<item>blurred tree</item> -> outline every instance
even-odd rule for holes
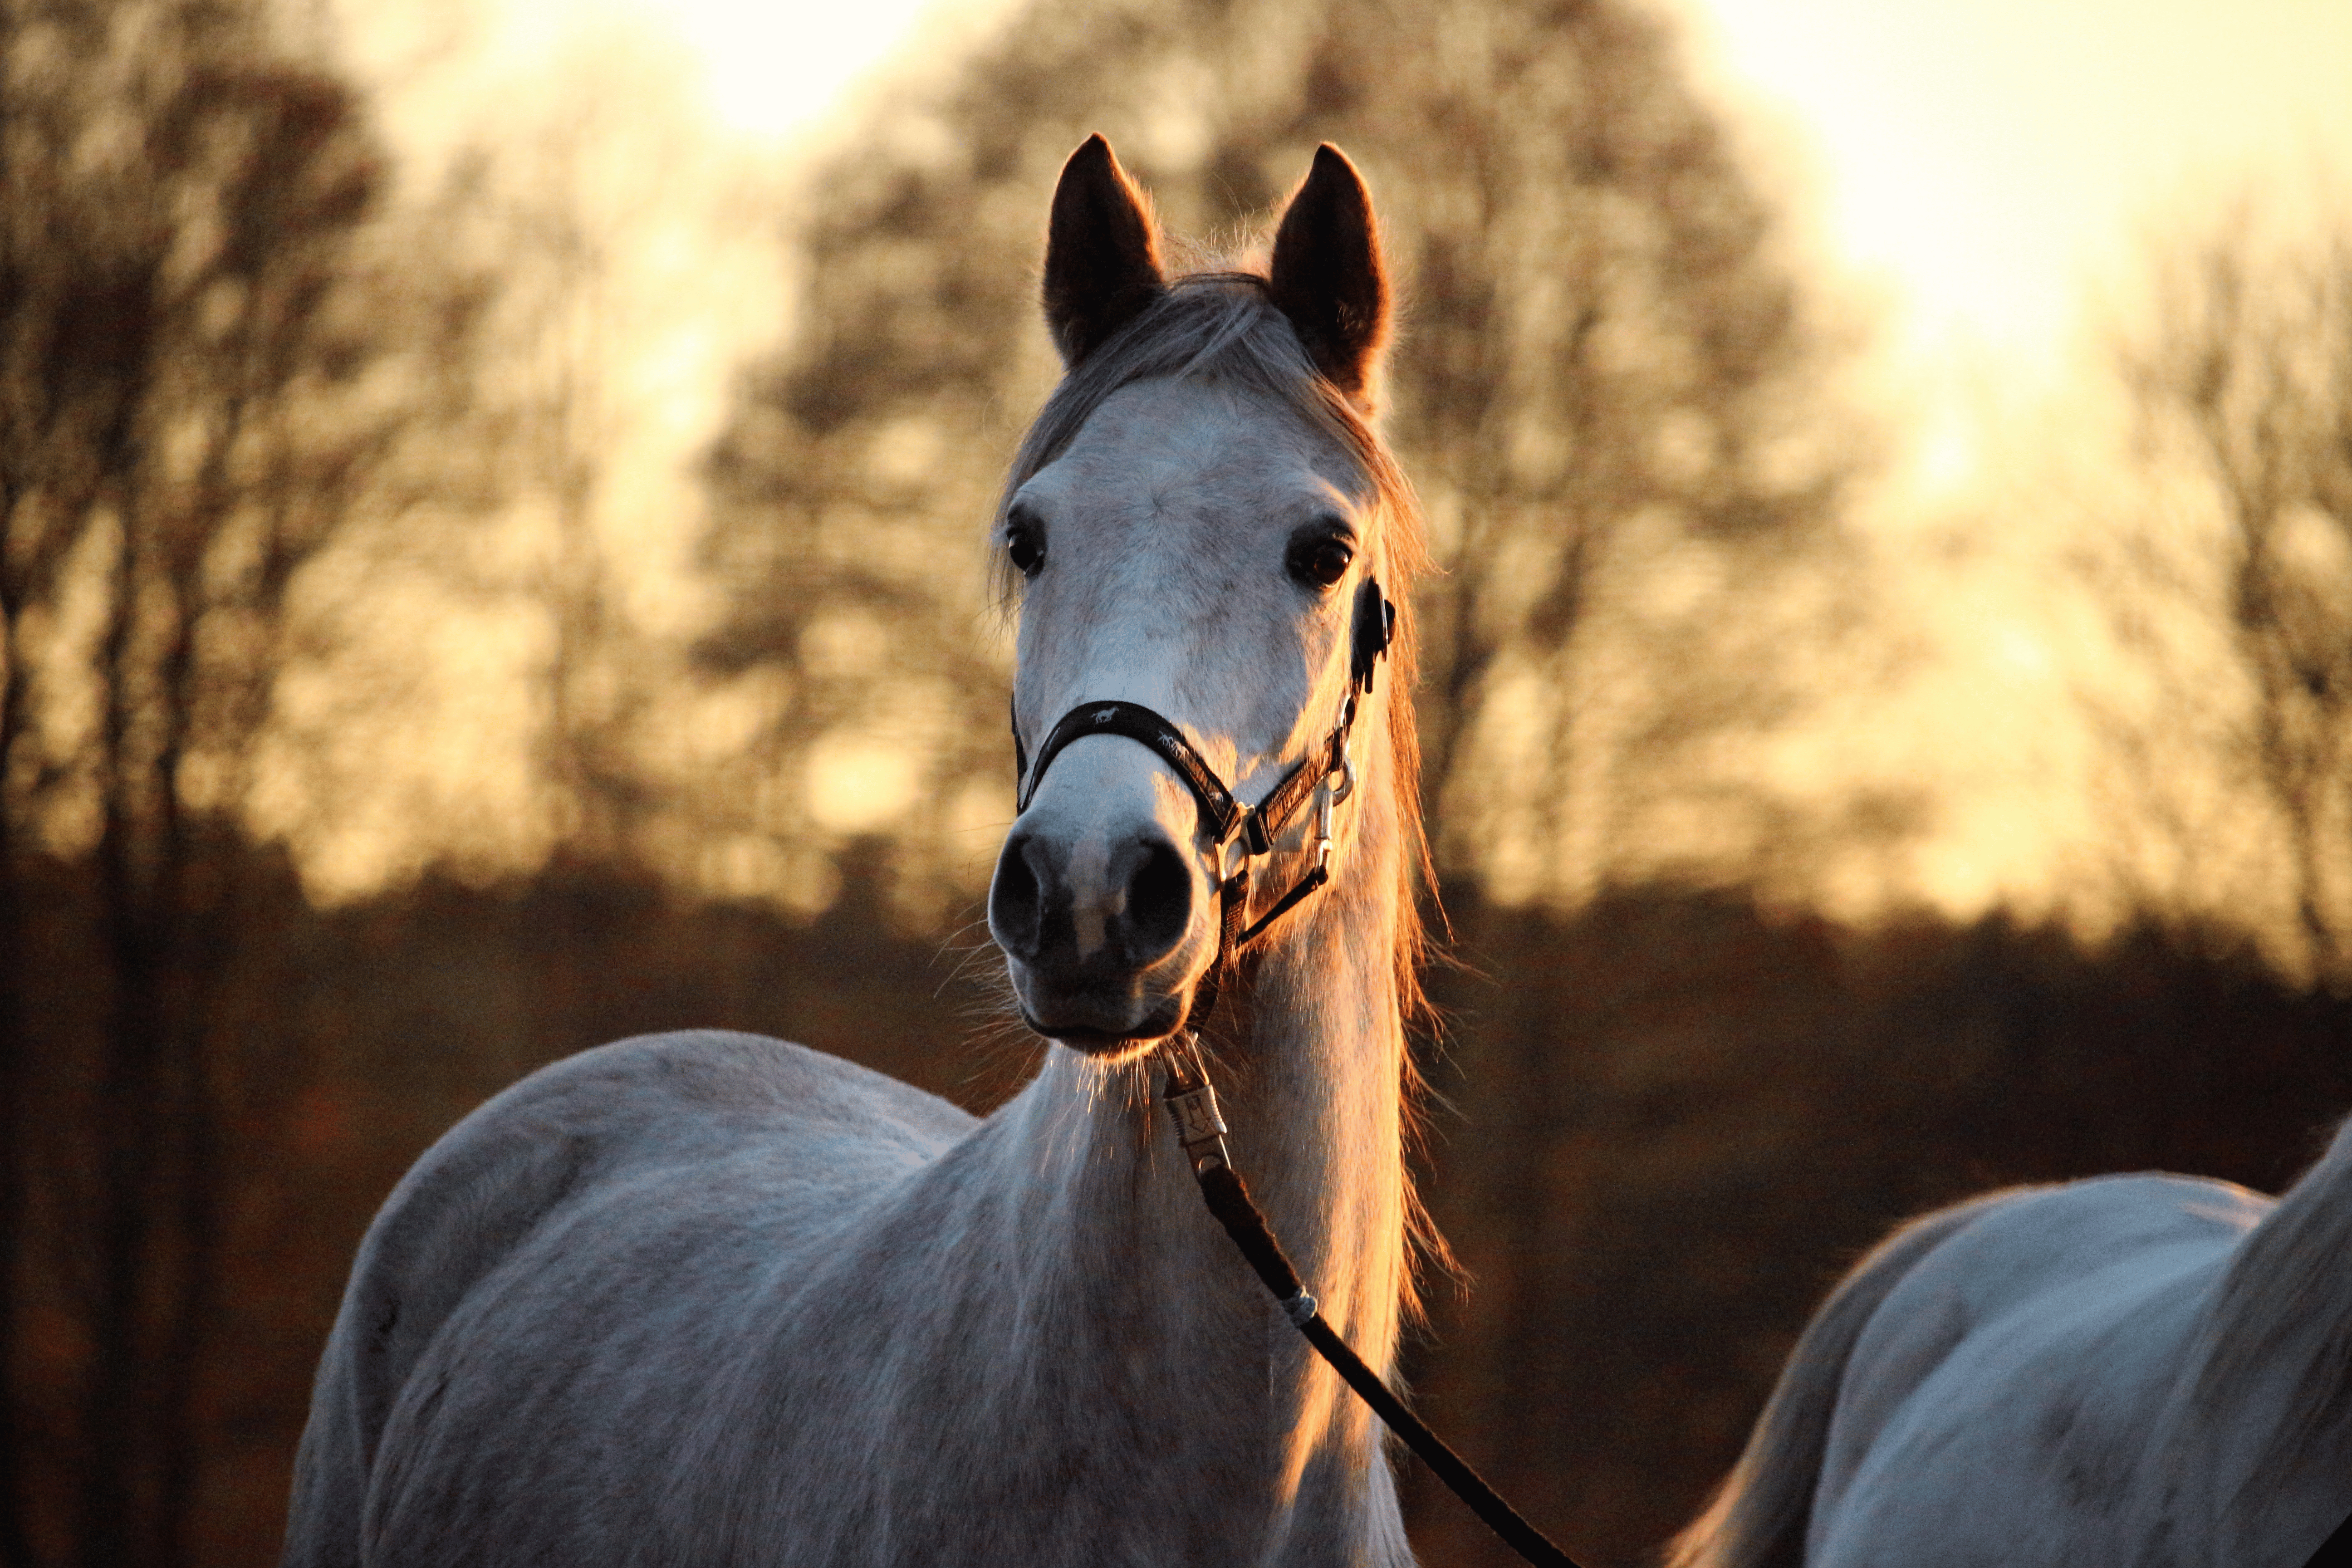
[[[2246,777],[2274,816],[2285,846],[2294,923],[2311,974],[2340,982],[2352,976],[2352,229],[2287,240],[2267,237],[2247,204],[2231,218],[2161,256],[2152,325],[2118,355],[2147,447],[2158,454],[2183,453],[2222,523],[2210,572],[2161,571],[2162,552],[2144,552],[2136,591],[2157,588],[2222,627],[2249,693],[2242,727],[2228,738]]]
[[[609,239],[589,191],[595,146],[593,105],[581,105],[568,120],[543,128],[527,150],[528,169],[507,172],[521,192],[507,215],[517,243],[509,255],[529,278],[511,278],[509,298],[521,305],[511,368],[520,370],[520,489],[543,501],[554,528],[539,590],[553,630],[546,681],[549,713],[541,767],[559,804],[562,847],[577,858],[598,860],[619,851],[637,794],[633,772],[618,753],[622,716],[597,678],[614,674],[603,657],[611,651],[614,630],[609,568],[594,531],[604,451],[614,433],[605,385],[612,295]]]
[[[845,735],[902,747],[919,781],[896,827],[919,859],[960,799],[1006,816],[1002,674],[969,651],[982,611],[976,533],[1013,439],[1055,370],[1033,303],[1045,199],[1060,162],[1087,132],[1108,132],[1177,233],[1229,234],[1265,215],[1324,138],[1343,143],[1373,181],[1410,304],[1390,429],[1429,500],[1445,575],[1428,587],[1427,788],[1446,816],[1440,851],[1454,870],[1486,874],[1515,854],[1522,882],[1556,889],[1572,856],[1606,854],[1567,832],[1568,801],[1629,765],[1628,800],[1699,765],[1700,736],[1772,716],[1757,659],[1728,657],[1724,631],[1834,535],[1839,485],[1855,459],[1818,380],[1834,354],[1777,251],[1773,216],[1683,79],[1666,25],[1624,0],[1452,0],[1408,7],[1370,0],[1037,0],[937,84],[898,99],[811,181],[812,210],[795,232],[802,324],[784,353],[747,378],[740,415],[711,465],[718,510],[708,559],[733,596],[731,619],[703,648],[708,666],[765,694],[766,744],[735,792],[761,799],[767,832],[824,841],[807,816],[811,772]],[[1638,701],[1673,705],[1717,655],[1707,721],[1657,725],[1596,694],[1590,644],[1605,625],[1653,626],[1652,652],[1665,656]],[[1570,743],[1599,729],[1617,742],[1599,763]]]
[[[278,39],[269,13],[250,0],[46,0],[0,6],[0,1106],[5,1106],[0,1366],[9,1379],[0,1458],[0,1550],[9,1563],[173,1563],[187,1560],[200,1352],[217,1300],[229,1116],[239,1096],[278,1089],[252,1082],[216,1007],[244,922],[237,854],[259,733],[294,639],[288,596],[300,569],[367,504],[394,509],[418,477],[412,452],[427,408],[442,408],[474,314],[467,288],[440,288],[373,224],[385,176],[352,89]],[[37,1456],[23,1427],[35,1362],[64,1364],[70,1394],[43,1401]],[[23,895],[37,866],[64,865],[79,897],[33,903]],[[35,916],[50,964],[59,920],[80,919],[69,967],[36,970]],[[35,1462],[73,1498],[59,1509],[32,1509],[26,1467]],[[58,1037],[78,990],[91,994],[86,1036]],[[21,1333],[30,1302],[48,1314],[38,1345]]]
[[[501,273],[500,306],[490,330],[498,337],[499,390],[510,426],[504,447],[509,494],[526,511],[545,513],[547,541],[530,595],[541,604],[551,634],[544,667],[545,729],[535,764],[551,801],[556,854],[578,865],[625,861],[644,853],[645,823],[661,786],[636,753],[656,686],[680,674],[670,650],[653,646],[628,617],[601,524],[609,509],[610,461],[626,438],[622,409],[631,351],[643,356],[648,281],[630,269],[640,230],[657,218],[664,183],[680,177],[662,110],[644,82],[641,58],[614,51],[568,61],[574,97],[542,123],[484,153],[488,220],[482,235],[499,248],[483,261]]]

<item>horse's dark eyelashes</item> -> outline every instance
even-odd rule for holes
[[[1005,542],[1008,557],[1013,566],[1025,578],[1034,578],[1044,564],[1046,550],[1044,528],[1034,515],[1016,509],[1008,516],[1005,528]]]

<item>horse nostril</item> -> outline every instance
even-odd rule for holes
[[[1130,955],[1139,963],[1151,962],[1175,946],[1186,932],[1191,916],[1192,877],[1174,847],[1164,842],[1146,843],[1144,856],[1129,879],[1126,915],[1129,928]]]
[[[991,933],[1003,949],[1024,961],[1034,960],[1039,951],[1042,898],[1040,887],[1027,854],[1031,841],[1027,835],[1014,834],[1005,842],[992,880],[988,907]]]

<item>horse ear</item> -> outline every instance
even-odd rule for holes
[[[1165,291],[1150,201],[1121,169],[1108,142],[1099,133],[1091,136],[1067,159],[1052,204],[1043,291],[1045,315],[1066,370],[1073,369]]]
[[[1273,302],[1287,316],[1318,369],[1354,402],[1364,404],[1390,330],[1390,301],[1378,231],[1368,192],[1354,165],[1336,148],[1327,142],[1318,147],[1310,172],[1286,209],[1276,232],[1269,281]]]

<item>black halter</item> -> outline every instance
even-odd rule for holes
[[[1227,970],[1238,952],[1328,881],[1329,823],[1320,823],[1315,864],[1258,920],[1244,928],[1251,888],[1250,860],[1271,854],[1273,845],[1318,785],[1338,776],[1329,799],[1335,805],[1353,790],[1349,742],[1360,696],[1370,693],[1377,668],[1392,640],[1395,607],[1369,574],[1356,592],[1350,631],[1350,685],[1339,721],[1317,750],[1292,768],[1255,807],[1242,804],[1175,724],[1144,705],[1115,700],[1081,704],[1066,712],[1050,730],[1032,763],[1025,752],[1015,708],[1012,720],[1018,778],[1017,812],[1025,812],[1052,762],[1074,741],[1094,735],[1116,735],[1139,742],[1166,762],[1192,795],[1198,807],[1199,831],[1217,858],[1220,950],[1195,994],[1189,1022],[1195,1028],[1212,1015]],[[1238,839],[1243,849],[1239,867],[1225,875],[1223,847]]]

